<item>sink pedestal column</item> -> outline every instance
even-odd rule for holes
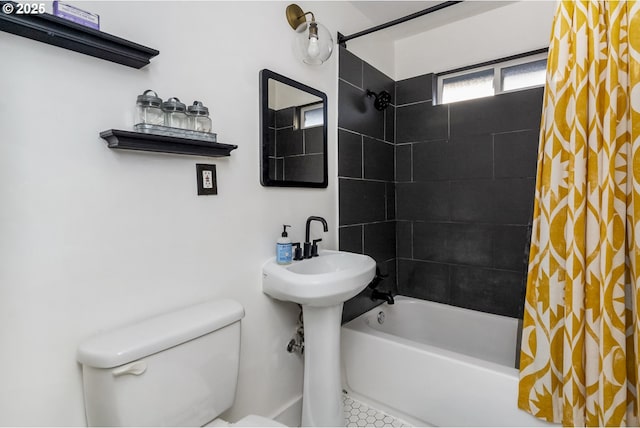
[[[343,303],[335,305],[319,307],[303,305],[304,336],[305,340],[304,359],[304,378],[302,416],[302,426],[344,426],[343,411],[341,392],[340,347],[340,332]]]

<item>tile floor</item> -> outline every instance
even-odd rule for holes
[[[343,395],[345,426],[348,427],[411,427],[411,425],[400,419],[396,418],[377,409],[371,407],[352,398],[345,394]]]

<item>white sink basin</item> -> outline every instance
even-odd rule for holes
[[[340,304],[362,291],[374,277],[376,264],[371,257],[360,254],[339,251],[321,250],[318,257],[294,262],[288,265],[278,265],[273,258],[263,266],[263,291],[270,296],[280,300],[296,302],[303,305],[316,306],[330,306]]]

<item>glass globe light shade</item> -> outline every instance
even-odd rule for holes
[[[319,65],[325,62],[331,55],[333,48],[333,40],[329,32],[326,27],[314,20],[308,22],[304,22],[298,26],[294,40],[293,49],[297,58],[310,65]]]

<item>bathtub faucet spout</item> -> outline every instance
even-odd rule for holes
[[[389,292],[384,291],[380,291],[376,289],[373,289],[371,296],[372,301],[373,300],[385,300],[389,305],[394,304],[394,300],[393,295]]]

